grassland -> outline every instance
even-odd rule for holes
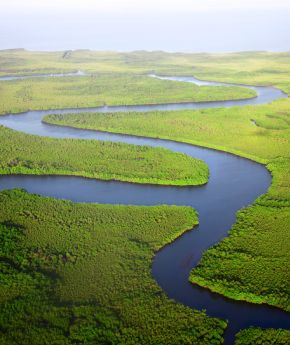
[[[237,334],[236,339],[235,345],[247,345],[252,344],[273,345],[288,345],[290,342],[290,331],[286,330],[278,329],[260,329],[255,327],[247,329],[241,331]]]
[[[121,143],[115,143],[91,140],[57,139],[39,137],[22,133],[0,126],[0,139],[1,143],[0,154],[0,174],[34,174],[41,175],[45,174],[72,175],[109,180],[130,181],[128,182],[173,185],[194,185],[207,183],[208,178],[208,169],[205,163],[201,161],[180,153],[175,153],[162,148],[153,148],[146,146],[138,146]]]
[[[124,105],[149,104],[201,101],[208,101],[249,98],[257,96],[254,90],[238,87],[227,87],[219,86],[214,88],[205,86],[200,87],[193,84],[162,80],[145,76],[141,76],[120,74],[102,74],[82,77],[43,78],[39,78],[11,81],[4,81],[0,83],[0,105],[1,113],[15,113],[30,110],[90,107],[109,105]]]
[[[160,248],[173,240],[198,222],[195,211],[189,207],[163,206],[150,207],[134,206],[118,206],[87,204],[79,204],[31,195],[21,190],[14,190],[0,193],[0,238],[1,244],[0,257],[1,277],[0,300],[0,344],[37,344],[145,344],[221,344],[223,331],[226,325],[224,321],[208,317],[202,312],[193,311],[168,299],[151,276],[151,263],[154,253]]]
[[[53,115],[46,118],[49,122],[76,127],[82,127],[114,132],[170,139],[219,149],[247,157],[267,165],[273,176],[273,183],[267,194],[259,198],[253,206],[241,211],[238,215],[237,222],[231,231],[230,236],[205,253],[198,267],[193,270],[190,277],[191,281],[232,298],[257,303],[266,303],[277,306],[286,310],[290,310],[289,264],[290,260],[289,234],[290,212],[290,162],[289,155],[290,151],[289,100],[285,99],[268,105],[254,106],[226,109],[207,109],[192,111],[154,112],[147,113],[87,114]],[[252,123],[253,118],[259,126]]]

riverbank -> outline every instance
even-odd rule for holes
[[[35,112],[35,114],[20,115],[14,124],[25,130],[30,130],[40,134],[56,135],[61,136],[72,135],[99,138],[103,136],[108,140],[120,140],[138,144],[150,143],[154,146],[161,145],[174,150],[183,152],[200,158],[203,157],[210,167],[211,177],[206,188],[174,191],[174,201],[186,203],[190,200],[190,204],[197,206],[201,221],[197,231],[190,231],[176,241],[159,252],[153,263],[153,273],[159,283],[170,297],[174,298],[178,301],[193,307],[203,309],[202,303],[205,303],[209,314],[227,318],[224,314],[230,315],[230,326],[226,333],[226,342],[233,341],[233,335],[239,328],[255,324],[261,327],[287,327],[287,315],[267,307],[245,304],[238,304],[211,293],[207,293],[203,289],[199,291],[196,287],[192,288],[187,282],[188,274],[192,266],[196,265],[202,252],[212,243],[218,242],[226,235],[229,228],[234,221],[234,213],[240,208],[253,201],[257,196],[265,191],[270,181],[269,177],[263,167],[236,157],[218,152],[194,148],[192,146],[159,140],[155,140],[97,133],[78,129],[59,128],[51,126],[47,128],[39,124],[42,114]],[[150,187],[142,186],[139,202],[144,203],[153,203],[155,198],[153,193],[144,198],[144,191]],[[278,184],[285,181],[283,174],[283,165],[278,179],[273,175]],[[38,119],[39,123],[22,121],[29,119],[29,115],[36,115],[33,120]],[[134,185],[134,197],[139,198],[138,188]],[[213,226],[219,223],[219,229],[218,233],[212,231]],[[273,197],[270,205],[283,201]],[[126,198],[125,192],[127,188],[124,184],[121,197]],[[106,190],[94,197],[96,201],[102,194],[107,194]],[[255,316],[255,321],[247,319],[248,314]],[[239,310],[248,310],[244,318]],[[11,117],[7,117],[7,124],[13,124]],[[262,123],[262,127],[269,127],[269,121]],[[193,256],[192,252],[192,243],[196,245]],[[260,202],[264,202],[270,198],[260,198]],[[272,188],[273,196],[277,193],[277,189]],[[162,192],[156,189],[157,195],[161,196]],[[227,214],[222,213],[223,208],[227,210]],[[199,292],[202,297],[197,299]],[[178,284],[178,289],[176,289],[174,284]],[[276,166],[272,165],[273,172]],[[164,258],[166,265],[162,264]],[[229,194],[223,195],[228,190]]]

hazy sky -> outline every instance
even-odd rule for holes
[[[36,50],[58,50],[84,48],[99,50],[115,50],[124,51],[142,49],[150,50],[189,51],[195,52],[208,51],[266,50],[284,51],[290,50],[290,0],[154,0],[44,0],[0,0],[0,49],[20,47]]]

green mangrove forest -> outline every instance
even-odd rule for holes
[[[100,52],[84,50],[71,51],[64,59],[64,52],[36,52],[15,49],[0,51],[0,76],[28,76],[40,74],[86,72],[84,76],[45,77],[16,80],[0,80],[0,116],[32,110],[53,109],[42,121],[48,124],[177,141],[230,153],[263,164],[272,176],[272,183],[266,194],[262,195],[251,205],[240,210],[227,237],[204,252],[198,265],[190,272],[189,282],[234,300],[272,306],[284,312],[290,312],[290,246],[289,235],[290,213],[290,100],[286,98],[260,105],[166,111],[58,114],[54,109],[95,107],[106,105],[125,105],[177,103],[249,99],[258,96],[254,90],[238,86],[199,86],[188,83],[150,78],[147,74],[154,73],[165,76],[194,76],[200,79],[251,85],[272,85],[290,95],[290,53],[248,52],[221,54],[192,54],[138,51],[130,53]],[[0,191],[0,345],[7,345],[121,345],[216,345],[223,344],[229,321],[209,316],[206,310],[191,309],[169,298],[152,277],[152,261],[157,252],[189,230],[198,231],[198,213],[190,206],[142,206],[78,203],[35,195],[21,189]],[[203,161],[162,148],[96,140],[60,139],[30,135],[0,125],[0,175],[63,175],[146,184],[181,186],[207,185],[211,172]],[[282,329],[250,327],[240,330],[235,337],[235,345],[290,345],[290,330]]]

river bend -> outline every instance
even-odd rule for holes
[[[164,147],[176,152],[181,152],[204,161],[208,164],[210,172],[209,182],[205,186],[189,187],[182,187],[143,185],[112,181],[103,181],[79,177],[59,176],[38,176],[10,175],[0,176],[0,189],[23,188],[32,193],[80,202],[90,202],[116,204],[147,205],[169,204],[180,205],[188,205],[194,207],[199,213],[199,225],[159,251],[155,256],[152,267],[152,275],[169,297],[180,303],[199,310],[206,309],[208,315],[226,319],[230,322],[225,334],[225,344],[233,344],[235,335],[240,329],[252,326],[280,328],[290,329],[290,318],[288,313],[273,307],[235,301],[224,297],[192,284],[188,282],[189,273],[198,263],[204,251],[225,237],[235,221],[238,210],[252,203],[260,195],[266,192],[271,183],[271,176],[264,166],[250,160],[227,153],[172,141],[107,133],[89,130],[71,128],[45,124],[41,120],[43,116],[53,113],[102,112],[140,112],[156,110],[169,110],[241,106],[267,103],[288,96],[281,91],[271,86],[248,86],[257,92],[257,97],[243,100],[181,103],[152,105],[109,106],[75,109],[62,109],[42,111],[30,111],[16,115],[10,114],[0,117],[0,124],[16,130],[31,134],[50,137],[104,140],[157,147]],[[240,85],[203,81],[190,77],[163,77],[150,74],[150,77],[193,83],[200,85]],[[30,78],[26,77],[0,77],[0,81],[19,79]],[[84,75],[81,71],[69,75]],[[54,77],[61,77],[65,74],[58,74]],[[43,77],[46,75],[37,75],[33,77]]]

